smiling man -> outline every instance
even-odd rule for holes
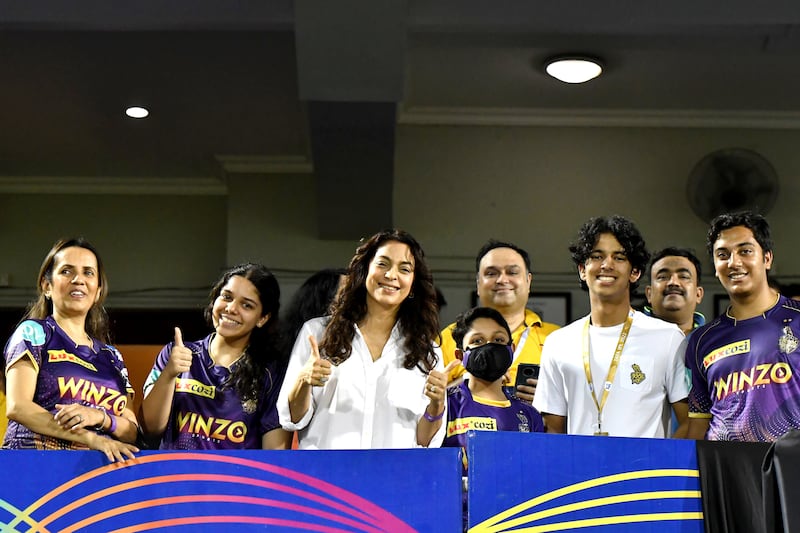
[[[649,305],[644,308],[644,313],[678,325],[686,335],[705,323],[705,317],[695,309],[702,300],[704,291],[700,285],[701,265],[699,259],[687,248],[668,247],[654,254],[650,269],[650,284],[644,290]]]
[[[712,221],[707,237],[707,249],[713,261],[716,275],[732,302],[727,312],[693,333],[686,349],[686,365],[692,372],[692,386],[689,398],[689,437],[698,439],[772,442],[793,428],[800,428],[800,378],[796,373],[800,365],[800,303],[780,295],[770,286],[767,274],[773,263],[773,246],[769,224],[763,216],[750,212],[720,215]]]
[[[498,310],[508,324],[512,332],[512,339],[515,349],[513,362],[507,374],[513,386],[519,363],[530,363],[539,364],[542,346],[547,335],[560,327],[554,324],[543,322],[539,315],[526,307],[529,297],[532,278],[530,257],[525,250],[511,243],[494,240],[489,240],[479,251],[476,258],[476,282],[479,305]],[[457,347],[452,335],[455,322],[441,331],[441,345],[445,365],[456,358]],[[537,380],[528,377],[526,385],[522,385],[514,391],[517,397],[530,403],[533,398]],[[463,375],[465,369],[459,365],[450,375],[451,380],[455,380]]]
[[[582,226],[577,242],[569,247],[583,288],[589,291],[590,314],[552,333],[548,338],[543,349],[539,381],[533,406],[543,414],[548,432],[557,433],[635,437],[665,437],[669,434],[670,404],[680,422],[686,419],[688,389],[683,361],[683,335],[677,326],[645,315],[631,308],[630,298],[649,259],[644,240],[632,221],[620,216],[592,218]]]

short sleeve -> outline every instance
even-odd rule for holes
[[[687,380],[687,373],[685,363],[685,353],[687,345],[687,340],[681,332],[676,332],[675,336],[670,345],[670,352],[671,356],[667,377],[667,391],[669,402],[674,403],[686,399],[689,391],[689,386]]]
[[[147,397],[150,391],[166,366],[166,365],[169,360],[171,350],[174,343],[170,343],[164,346],[157,356],[153,366],[144,383],[143,388],[143,397]]]
[[[262,414],[259,421],[260,435],[263,435],[274,429],[281,427],[277,407],[283,376],[273,369],[270,369],[265,379],[264,396],[262,400]]]
[[[122,355],[120,351],[115,347],[111,345],[106,345],[105,348],[110,351],[113,357],[113,362],[114,366],[118,371],[124,382],[124,387],[128,396],[132,398],[134,396],[135,392],[129,378],[129,374]]]
[[[708,391],[707,375],[702,366],[701,357],[698,353],[700,336],[694,332],[689,338],[685,354],[685,365],[691,376],[691,384],[689,392],[689,412],[696,414],[705,415],[710,413],[712,403]]]
[[[42,361],[42,350],[47,341],[47,331],[44,323],[34,320],[25,320],[16,329],[7,343],[5,351],[5,368],[7,369],[12,365],[24,357],[28,357],[34,365],[38,371]]]
[[[565,394],[565,383],[563,374],[557,362],[557,351],[554,336],[548,336],[543,346],[541,361],[541,369],[533,405],[541,413],[546,413],[561,416],[567,416],[567,402]]]

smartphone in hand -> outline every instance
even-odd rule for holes
[[[520,385],[527,385],[527,379],[531,378],[534,379],[539,379],[540,365],[529,363],[521,363],[518,365],[515,383],[515,390]]]

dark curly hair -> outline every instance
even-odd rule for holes
[[[619,215],[613,215],[605,217],[593,217],[584,224],[579,231],[577,242],[572,243],[569,248],[573,262],[576,266],[584,264],[591,254],[602,233],[611,233],[621,244],[628,260],[631,264],[633,269],[643,274],[646,270],[650,256],[643,237],[632,221]],[[630,294],[634,294],[638,286],[639,280],[630,284]],[[585,281],[581,280],[581,286],[584,290],[588,289]]]
[[[439,326],[437,300],[431,272],[425,260],[424,252],[418,242],[407,232],[395,229],[383,231],[374,235],[359,246],[347,269],[347,275],[331,307],[331,316],[319,347],[321,353],[335,364],[339,364],[350,357],[352,350],[352,340],[355,334],[355,325],[367,315],[366,281],[370,265],[378,249],[386,242],[395,241],[408,245],[414,260],[414,276],[409,296],[401,304],[397,313],[397,320],[405,339],[404,346],[406,353],[403,365],[407,370],[417,367],[426,372],[433,369],[438,359],[434,351],[434,343],[439,339]]]
[[[771,252],[773,249],[773,243],[769,224],[765,218],[760,214],[749,211],[743,211],[741,212],[721,214],[712,220],[707,235],[706,245],[709,256],[713,257],[714,244],[722,231],[738,226],[742,226],[750,229],[761,248],[763,253]]]
[[[233,276],[240,276],[250,281],[258,292],[262,308],[262,317],[269,314],[270,318],[263,327],[253,329],[250,335],[249,343],[244,355],[235,365],[225,384],[233,387],[243,401],[253,400],[258,401],[266,379],[270,379],[274,386],[278,386],[288,361],[288,355],[284,348],[278,314],[280,306],[280,289],[275,276],[263,265],[251,263],[244,263],[228,269],[211,289],[208,304],[204,312],[205,319],[213,327],[213,317],[212,313],[215,300],[219,297],[224,287]],[[270,361],[277,362],[277,368],[281,375],[271,376],[268,365]]]

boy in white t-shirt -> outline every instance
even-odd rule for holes
[[[589,291],[591,311],[589,315],[549,335],[543,349],[540,375],[534,405],[543,415],[549,433],[637,437],[665,437],[669,435],[670,405],[680,424],[686,424],[688,387],[683,357],[685,347],[683,334],[677,326],[632,310],[630,298],[649,259],[644,240],[632,222],[620,216],[592,218],[581,227],[578,241],[569,247],[583,287]]]

